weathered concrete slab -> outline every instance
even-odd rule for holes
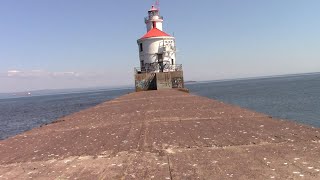
[[[135,74],[135,88],[137,92],[139,91],[156,90],[157,90],[157,86],[156,82],[155,73],[144,73],[140,74]]]
[[[156,78],[157,88],[158,90],[165,89],[170,89],[172,88],[171,73],[172,72],[163,72],[159,73],[156,73]]]
[[[184,88],[184,84],[183,71],[173,71],[175,72],[171,72],[171,76],[172,86],[174,88]]]
[[[174,90],[164,90],[132,93],[101,104],[97,106],[60,119],[55,123],[43,126],[5,140],[0,141],[0,179],[26,179],[30,178],[41,179],[232,179],[320,179],[320,134],[319,129],[287,121],[272,118],[267,115],[205,98]]]

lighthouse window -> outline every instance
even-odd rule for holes
[[[140,52],[144,51],[143,50],[143,44],[141,42],[139,46]]]

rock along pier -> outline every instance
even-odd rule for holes
[[[95,107],[64,117],[51,124],[43,126],[13,137],[0,141],[0,179],[155,179],[320,179],[320,136],[319,129],[278,119],[274,119],[266,115],[217,101],[175,90],[161,90],[132,93],[101,104]]]

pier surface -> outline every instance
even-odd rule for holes
[[[164,90],[162,91],[155,91],[132,93],[101,104],[97,106],[60,119],[54,123],[40,127],[16,136],[0,141],[0,179],[116,179],[281,179],[320,179],[320,136],[319,129],[282,120],[272,118],[266,115],[217,101],[175,90]]]

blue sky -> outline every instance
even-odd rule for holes
[[[137,41],[146,31],[143,18],[154,1],[148,0],[131,1],[89,0],[1,0],[0,5],[0,92],[8,92],[41,89],[51,89],[108,86],[117,86],[133,84],[133,67],[139,65]],[[175,35],[178,49],[177,62],[184,65],[185,80],[210,80],[296,73],[315,72],[320,72],[320,0],[204,0],[200,1],[188,0],[161,0],[161,13],[164,17],[164,31]]]

